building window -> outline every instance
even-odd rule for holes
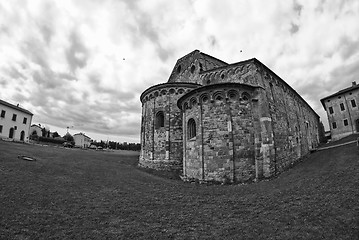
[[[351,104],[354,109],[356,106],[357,106],[355,100],[351,100]]]
[[[243,92],[242,94],[242,98],[244,101],[248,101],[250,99],[250,95],[246,92]]]
[[[13,114],[12,120],[15,121],[16,121],[17,115],[15,114]]]
[[[340,103],[340,107],[341,111],[344,111],[345,109],[344,104],[342,103]]]
[[[336,122],[333,122],[332,124],[332,128],[335,129],[337,128],[337,126]]]
[[[4,118],[5,118],[5,114],[6,112],[7,111],[3,110],[1,112],[1,117]]]
[[[332,114],[334,113],[333,108],[334,107],[329,107],[329,113]]]
[[[194,119],[192,118],[190,119],[189,120],[187,126],[187,131],[188,139],[190,139],[196,136],[196,124]]]
[[[0,125],[0,133],[2,133],[3,127],[4,126]]]
[[[181,71],[181,66],[180,64],[177,68],[177,73],[179,74]]]
[[[23,124],[26,124],[27,123],[27,119],[28,118],[24,117],[23,122]]]
[[[157,112],[155,120],[155,123],[156,129],[163,127],[164,127],[164,115],[163,111],[158,111],[160,112]]]
[[[195,66],[193,64],[191,67],[191,73],[193,74],[195,71]]]
[[[348,126],[348,120],[346,119],[343,120],[344,126]]]

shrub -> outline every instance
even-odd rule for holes
[[[66,141],[62,138],[54,138],[42,137],[38,137],[38,140],[42,142],[46,142],[60,144],[62,144]]]

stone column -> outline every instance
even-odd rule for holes
[[[185,115],[186,108],[185,110],[183,105],[182,110],[182,122],[183,142],[183,176],[186,177],[187,177],[186,170],[186,154],[187,142],[187,138],[186,119],[186,113]]]
[[[256,178],[257,180],[263,177],[269,177],[274,174],[271,171],[271,165],[275,164],[274,147],[274,142],[272,124],[272,119],[270,114],[268,101],[266,100],[265,89],[259,88],[255,90],[254,98],[252,100],[253,112],[253,116],[255,131],[255,156]]]

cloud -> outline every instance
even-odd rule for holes
[[[294,34],[299,31],[299,26],[293,23],[291,23],[291,27],[290,32],[292,34]]]
[[[298,14],[299,17],[301,14],[301,10],[302,12],[303,5],[300,4],[295,0],[293,2],[293,7],[294,11]]]
[[[349,59],[351,57],[355,55],[358,55],[359,51],[359,38],[355,40],[353,40],[346,36],[342,36],[339,43],[339,49],[340,55],[343,60]]]
[[[69,39],[70,41],[70,47],[65,51],[66,53],[66,58],[68,62],[69,67],[72,73],[75,73],[78,68],[84,68],[86,65],[88,57],[89,52],[76,32],[72,32]]]
[[[68,126],[74,126],[73,131],[85,131],[104,138],[109,135],[121,141],[131,140],[139,141],[141,110],[139,95],[147,88],[155,84],[166,82],[177,59],[192,51],[197,49],[230,63],[236,62],[255,57],[268,66],[305,98],[322,117],[326,117],[318,99],[350,85],[358,75],[359,42],[358,25],[359,1],[312,1],[308,0],[276,1],[247,0],[235,1],[199,1],[195,0],[175,1],[160,0],[56,1],[38,0],[30,3],[21,1],[0,1],[0,76],[1,98],[10,102],[16,101],[35,113],[33,122],[50,125],[54,128],[64,129]]]

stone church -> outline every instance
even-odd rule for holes
[[[319,117],[300,95],[275,73],[255,58],[230,64],[199,51],[195,50],[177,61],[167,82],[150,87],[142,93],[140,99],[142,103],[141,142],[142,147],[139,162],[141,167],[165,170],[181,171],[184,179],[196,179],[206,181],[233,182],[246,182],[274,176],[286,170],[300,158],[307,154],[319,144]]]

